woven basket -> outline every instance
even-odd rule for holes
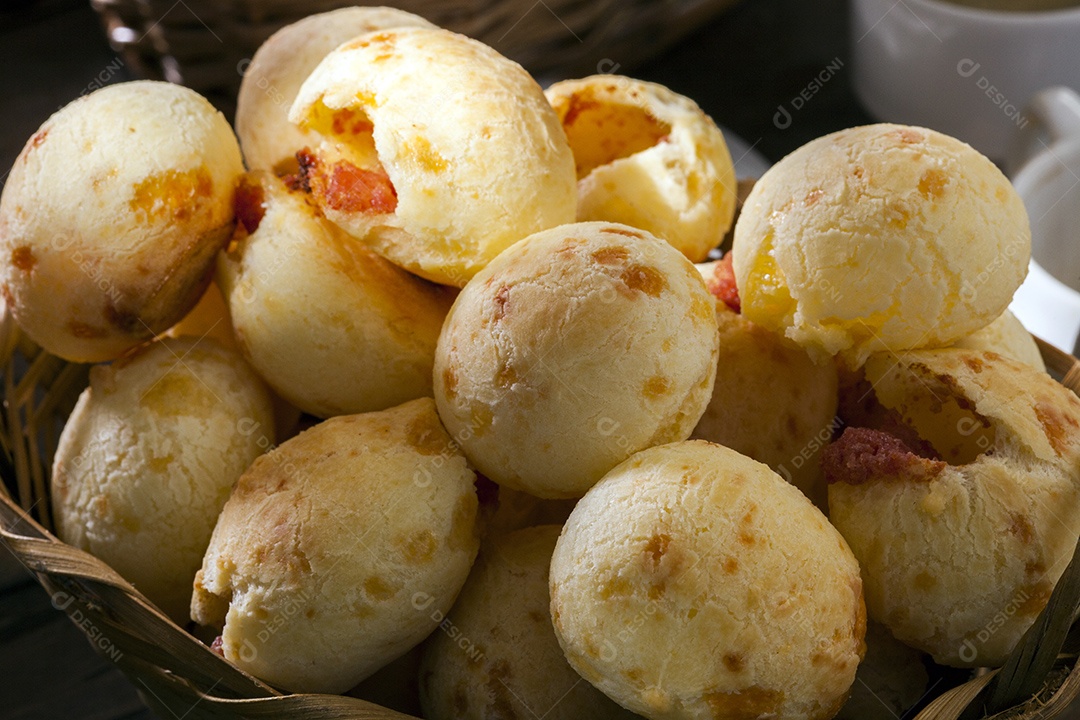
[[[391,4],[422,16],[436,24],[481,40],[518,62],[539,77],[547,78],[608,72],[624,72],[655,55],[739,0],[398,0],[384,3],[343,0],[90,0],[103,20],[110,42],[136,74],[191,86],[228,113],[233,109],[241,77],[240,67],[274,31],[305,16],[350,5]]]
[[[0,317],[0,363],[5,403],[0,418],[0,476],[0,540],[30,569],[52,597],[53,605],[66,612],[102,655],[116,663],[139,690],[146,703],[162,718],[183,716],[197,705],[197,717],[230,719],[278,718],[283,720],[388,719],[410,717],[355,698],[324,695],[284,695],[237,668],[175,624],[108,566],[89,554],[62,543],[50,533],[49,472],[59,433],[88,377],[88,366],[66,362],[41,350],[21,334],[8,313]],[[1028,720],[1057,717],[1080,691],[1080,666],[1077,662],[1080,624],[1075,626],[1060,655],[1056,648],[1038,677],[1026,677],[1029,687],[1019,699],[1022,706],[990,717]],[[984,674],[937,697],[915,720],[966,720],[987,717],[981,710],[992,687],[997,671]],[[1080,391],[1080,361],[1040,341],[1040,347],[1051,373],[1074,391]],[[1070,624],[1076,607],[1054,607],[1062,581],[1040,619],[1013,655],[1023,664],[1042,641],[1040,623],[1052,610]]]

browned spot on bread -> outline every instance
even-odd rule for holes
[[[729,557],[724,560],[723,565],[723,569],[725,573],[729,574],[733,574],[737,572],[739,568],[739,564],[736,558],[732,557]]]
[[[140,335],[146,329],[138,315],[130,311],[117,308],[110,300],[104,307],[103,314],[107,321],[113,326],[126,333],[138,332]]]
[[[496,322],[501,321],[508,312],[507,305],[509,301],[510,291],[509,286],[503,285],[496,293],[493,300],[494,308],[494,312],[493,317]]]
[[[386,600],[392,598],[397,591],[378,576],[371,576],[364,581],[363,586],[365,592],[370,596],[377,600]]]
[[[68,324],[68,330],[73,336],[82,339],[96,339],[106,337],[108,332],[104,329],[81,322],[77,321],[70,321]]]
[[[668,549],[671,539],[668,534],[660,533],[653,535],[648,542],[645,549],[645,553],[650,557],[653,564],[658,565]]]
[[[383,31],[375,34],[365,35],[353,40],[342,46],[341,50],[349,50],[365,48],[376,44],[381,45],[392,46],[396,41],[396,35],[390,31]]]
[[[761,717],[767,717],[777,715],[786,695],[781,691],[765,689],[757,686],[751,686],[740,691],[730,692],[713,692],[704,694],[703,698],[713,717],[728,720],[756,720]]]
[[[807,207],[812,206],[818,202],[824,194],[820,188],[814,188],[805,195],[803,203]]]
[[[660,271],[652,267],[638,264],[632,264],[623,270],[619,277],[622,282],[630,291],[641,292],[652,297],[658,297],[667,287],[667,280]]]
[[[150,175],[134,185],[128,208],[145,219],[160,219],[169,218],[176,221],[183,221],[190,218],[200,203],[211,196],[213,191],[213,181],[205,165],[194,169],[182,171],[170,170]]]
[[[892,131],[899,139],[903,144],[912,144],[920,142],[925,139],[922,134],[910,128],[901,128],[896,130]]]
[[[508,362],[504,362],[499,368],[496,373],[495,380],[497,386],[503,388],[508,388],[518,381],[518,376],[516,371]]]
[[[666,580],[658,580],[649,584],[647,595],[650,600],[658,600],[662,598],[666,590]]]
[[[562,114],[562,121],[565,127],[574,124],[581,113],[587,110],[600,107],[601,103],[590,99],[586,99],[581,93],[575,93],[569,97],[565,106],[565,110]]]
[[[1011,521],[1008,530],[1011,534],[1015,535],[1020,542],[1025,545],[1033,544],[1035,538],[1034,529],[1027,517],[1019,514],[1010,514]]]
[[[234,213],[245,231],[250,235],[257,230],[265,214],[266,208],[264,191],[261,185],[249,182],[248,178],[243,177],[238,184],[234,196]]]
[[[411,420],[406,429],[406,442],[418,452],[423,455],[439,455],[447,451],[448,447],[447,439],[438,419],[430,414],[425,413]]]
[[[446,366],[442,373],[443,386],[446,397],[452,399],[456,397],[458,380],[455,370],[452,366]]]
[[[607,600],[615,596],[623,596],[631,594],[634,589],[632,585],[627,579],[616,576],[602,583],[598,594],[601,600]]]
[[[1039,400],[1034,406],[1034,411],[1048,441],[1058,456],[1062,456],[1069,444],[1070,434],[1069,428],[1075,430],[1078,426],[1077,420],[1070,416],[1063,414],[1057,406],[1050,402]]]
[[[12,250],[11,257],[11,264],[16,268],[25,272],[31,271],[36,264],[36,260],[30,247],[26,246],[21,246]]]
[[[914,576],[913,585],[916,590],[925,591],[931,590],[937,586],[938,582],[936,577],[930,573],[925,571],[921,571]]]
[[[433,533],[429,530],[421,530],[413,533],[403,540],[398,541],[398,545],[407,561],[418,564],[428,563],[432,558],[437,546],[437,541]]]
[[[509,689],[512,685],[513,672],[507,660],[496,660],[488,669],[489,678],[487,682],[489,701],[485,717],[498,718],[505,720],[523,720],[523,716],[518,713],[517,708],[521,703],[516,703]]]
[[[984,365],[983,361],[978,356],[966,356],[963,360],[964,365],[977,374],[982,372]]]
[[[921,457],[912,452],[904,442],[887,432],[865,428],[848,427],[838,440],[826,447],[822,455],[822,467],[826,479],[829,484],[840,482],[853,485],[858,485],[873,481],[896,479],[916,481],[929,481],[938,476],[947,466],[946,462]]]
[[[725,668],[730,672],[734,673],[741,672],[745,667],[745,660],[742,655],[735,653],[727,653],[722,656],[722,662]]]
[[[657,375],[649,378],[645,383],[643,387],[643,393],[647,398],[654,399],[664,396],[670,391],[670,383],[668,379],[662,376]]]
[[[942,171],[935,169],[929,169],[924,173],[920,179],[917,187],[920,194],[924,197],[930,199],[938,199],[943,196],[947,182],[947,176]]]
[[[464,680],[456,685],[452,695],[452,703],[457,717],[464,717],[468,713],[469,705]]]
[[[602,232],[609,234],[619,235],[639,239],[645,239],[644,235],[638,231],[618,228],[605,228]]]
[[[50,128],[42,128],[32,136],[29,145],[33,148],[39,147],[45,140],[49,132]]]
[[[1021,601],[1016,613],[1023,616],[1034,616],[1039,614],[1047,604],[1053,589],[1053,584],[1042,578],[1041,580],[1023,589],[1016,595]]]
[[[595,251],[591,254],[592,259],[599,264],[608,265],[623,263],[629,258],[629,252],[627,248],[615,246],[608,246]]]
[[[476,435],[481,435],[487,432],[491,425],[493,414],[489,406],[477,401],[470,403],[471,419],[471,428]]]

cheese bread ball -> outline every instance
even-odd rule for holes
[[[587,680],[626,708],[652,719],[832,718],[844,703],[864,651],[865,615],[858,565],[844,541],[822,514],[797,490],[765,466],[727,448],[702,441],[686,441],[643,450],[613,470],[580,500],[565,526],[550,563],[551,612],[556,634],[570,664]]]
[[[720,335],[716,380],[709,404],[691,436],[724,445],[768,465],[797,487],[821,508],[827,507],[826,490],[820,470],[820,454],[834,431],[838,396],[838,379],[835,365],[830,362],[815,363],[803,349],[779,335],[755,324],[719,300],[716,312]],[[698,267],[705,275],[718,262]]]
[[[218,258],[218,279],[227,299],[238,344],[255,369],[281,396],[304,411],[320,417],[381,410],[415,398],[431,395],[433,361],[437,337],[453,298],[452,291],[416,277],[369,250],[322,217],[303,193],[290,191],[280,179],[264,172],[246,175],[236,195],[247,200],[237,210],[242,221],[234,244]]]
[[[842,131],[811,141],[775,164],[756,184],[739,215],[734,238],[734,267],[744,314],[753,321],[821,354],[841,354],[856,367],[873,351],[946,346],[990,323],[1003,312],[1026,274],[1030,253],[1030,231],[1023,203],[1007,179],[992,162],[967,145],[933,130],[881,123]]]
[[[268,392],[240,356],[211,339],[162,339],[115,363],[91,368],[89,388],[84,390],[61,435],[52,470],[53,514],[60,540],[100,557],[179,624],[186,624],[192,584],[218,516],[236,479],[269,444],[250,428],[260,427],[273,439],[273,418]]]
[[[1022,362],[1045,372],[1046,367],[1037,344],[1032,336],[1015,316],[1007,310],[990,324],[955,343],[953,347],[995,352],[1006,357]]]
[[[317,135],[300,129],[288,121],[288,112],[302,83],[328,53],[341,44],[363,33],[396,27],[435,27],[423,18],[398,9],[386,7],[346,7],[311,15],[278,30],[262,44],[244,69],[237,102],[235,125],[248,169],[284,172],[296,172],[295,153],[306,146],[318,144]]]
[[[0,288],[22,330],[49,352],[75,362],[108,361],[174,325],[195,305],[210,280],[214,256],[232,232],[232,188],[243,170],[239,149],[229,124],[204,98],[189,89],[165,82],[140,81],[108,86],[71,103],[50,117],[27,143],[11,171],[0,198]]]
[[[420,697],[425,719],[432,720],[485,720],[489,718],[563,720],[623,718],[637,718],[584,680],[569,665],[553,632],[549,607],[549,564],[561,530],[559,525],[544,525],[515,531],[486,543],[448,619],[455,633],[436,632],[427,640],[420,672]]]
[[[432,400],[418,399],[386,411],[330,418],[259,458],[241,477],[221,515],[194,584],[190,617],[200,624],[221,629],[221,649],[226,659],[278,688],[292,692],[342,693],[407,651],[434,630],[455,599],[478,552],[478,503],[474,475],[439,422]]]
[[[733,222],[737,184],[733,164],[720,128],[692,100],[657,84],[611,74],[557,82],[545,92],[561,121],[575,159],[578,182],[578,221],[613,221],[644,229],[671,243],[693,262],[700,262],[718,245]]]
[[[484,269],[461,292],[445,321],[436,349],[434,391],[441,418],[476,468],[495,483],[545,498],[580,497],[610,469],[639,449],[687,438],[706,407],[715,377],[718,337],[714,305],[697,270],[675,248],[643,231],[611,223],[578,223],[538,233],[514,245]]]
[[[1080,529],[1080,399],[1044,373],[993,353],[956,349],[873,355],[865,365],[866,382],[873,386],[872,397],[901,430],[854,421],[824,453],[831,520],[847,540],[863,568],[868,612],[902,641],[931,654],[938,663],[964,667],[999,666],[1043,608],[1073,552]]]
[[[574,160],[559,122],[538,85],[524,69],[483,44],[443,29],[400,28],[365,34],[328,54],[302,86],[288,117],[302,129],[319,135],[323,140],[301,156],[301,174],[325,216],[390,260],[429,280],[460,287],[502,250],[529,234],[574,220],[576,208]]]

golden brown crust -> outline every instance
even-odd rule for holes
[[[431,399],[419,399],[382,412],[332,418],[291,439],[255,462],[240,479],[220,518],[195,585],[190,612],[197,622],[222,628],[222,651],[228,660],[276,686],[295,692],[343,692],[420,641],[435,628],[452,604],[478,551],[478,503],[473,473],[439,422]]]
[[[724,447],[698,440],[645,449],[614,469],[579,502],[563,530],[551,563],[551,610],[556,633],[571,665],[584,677],[627,708],[652,718],[743,717],[747,713],[794,717],[825,717],[844,701],[864,651],[865,614],[858,565],[841,537],[803,495],[765,466]]]
[[[538,233],[515,244],[476,276],[459,295],[443,327],[436,352],[434,388],[442,419],[478,470],[497,483],[545,498],[579,497],[606,472],[638,449],[688,437],[707,403],[716,370],[717,334],[714,304],[694,266],[668,244],[640,230],[609,223],[575,223]]]
[[[206,100],[188,89],[166,83],[140,81],[106,87],[66,106],[47,121],[17,159],[0,200],[0,282],[17,322],[35,341],[53,353],[74,361],[109,361],[170,327],[195,305],[211,278],[213,258],[231,234],[233,187],[242,170],[239,149],[228,123]]]
[[[186,622],[192,582],[230,488],[251,461],[273,444],[274,424],[267,390],[239,355],[206,337],[159,340],[111,365],[92,368],[89,384],[63,430],[53,467],[52,484],[53,510],[59,538],[104,560],[179,623]]]

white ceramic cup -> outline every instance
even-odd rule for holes
[[[1073,352],[1080,334],[1080,96],[1066,88],[1056,87],[1040,92],[1025,111],[1031,118],[1031,125],[1018,135],[1017,154],[1012,161],[1020,167],[1011,178],[1027,209],[1032,231],[1032,260],[1027,279],[1015,295],[1011,308],[1029,331],[1068,352]]]
[[[1062,85],[1080,89],[1080,5],[1066,9],[1026,12],[975,9],[938,0],[853,0],[851,21],[854,89],[867,110],[879,120],[930,127],[965,141],[995,160],[1003,160],[1012,135],[1032,121],[1023,111],[1037,91],[1048,86]]]

